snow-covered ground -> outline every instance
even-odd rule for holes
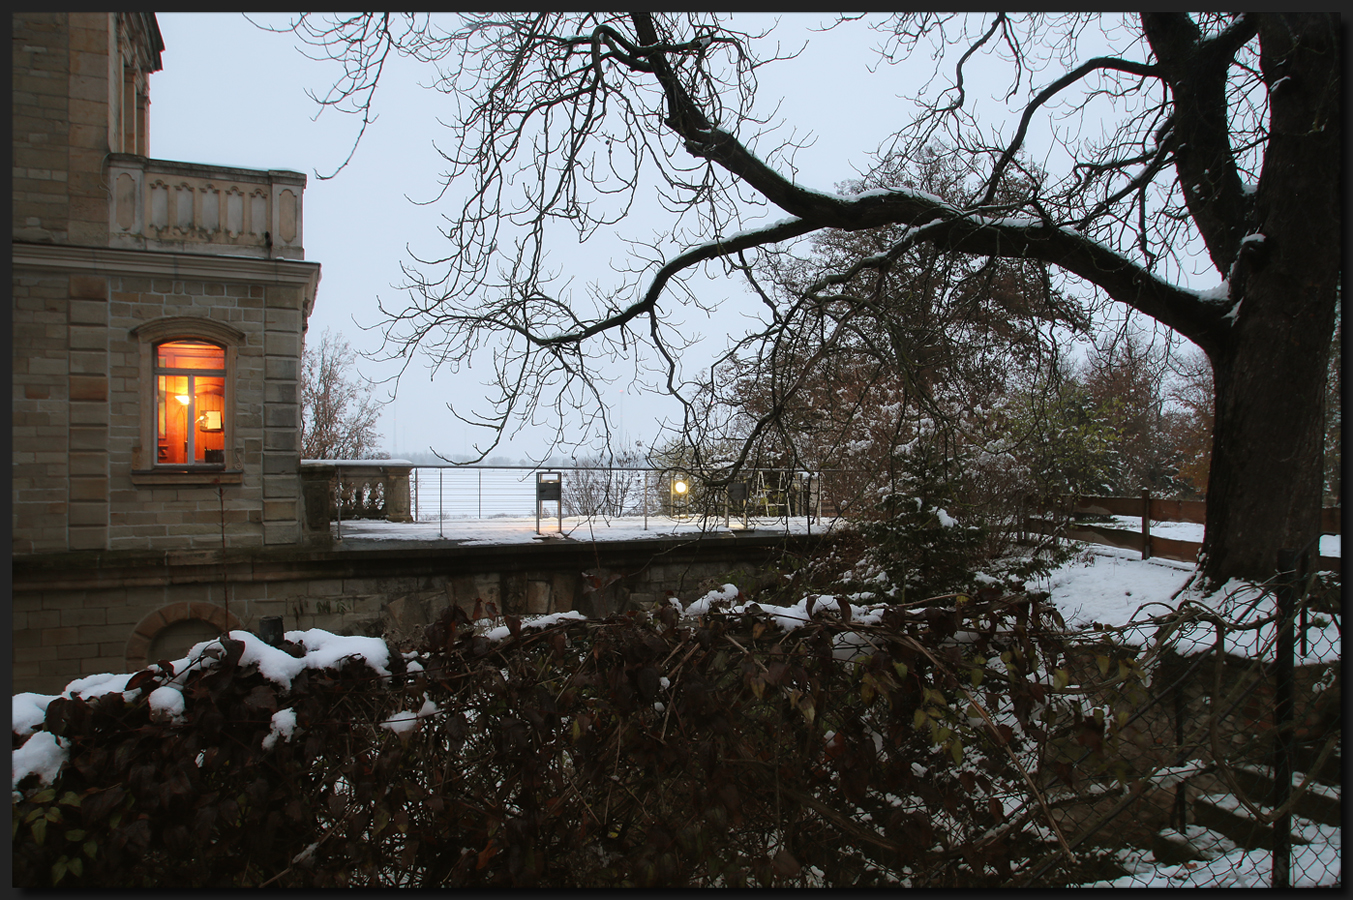
[[[563,534],[568,539],[580,541],[636,540],[735,532],[813,534],[823,533],[830,528],[834,520],[819,520],[811,523],[805,518],[751,520],[746,524],[734,517],[726,527],[723,518],[704,520],[694,517],[678,519],[652,516],[646,520],[641,517],[595,518],[565,517],[561,523],[557,517],[542,518],[538,535],[535,517],[450,518],[440,521],[397,523],[380,520],[354,520],[332,525],[330,530],[346,542],[393,541],[427,541],[448,540],[466,544],[506,544],[529,543]]]
[[[344,541],[424,541],[449,540],[461,543],[527,543],[561,533],[561,523],[557,517],[542,518],[538,535],[534,517],[504,517],[486,518],[463,517],[410,523],[396,523],[380,520],[350,520],[330,527],[336,534],[340,528]],[[752,519],[746,524],[734,517],[726,527],[722,517],[705,520],[695,517],[676,519],[660,516],[599,518],[565,517],[562,522],[562,534],[573,540],[590,541],[651,539],[675,536],[692,536],[705,532],[753,531],[759,533],[822,533],[831,529],[836,521],[832,519],[809,521],[803,517],[784,519]],[[1203,525],[1177,522],[1152,522],[1151,534],[1166,538],[1202,542]],[[1340,535],[1326,535],[1321,538],[1320,555],[1336,557],[1342,555]],[[1104,527],[1140,532],[1141,520],[1134,517],[1118,516]]]
[[[1150,851],[1134,851],[1123,854],[1120,861],[1130,873],[1115,880],[1089,884],[1084,887],[1209,888],[1242,887],[1268,888],[1272,886],[1272,852],[1265,850],[1244,850],[1219,833],[1191,824],[1182,836],[1205,856],[1203,860],[1164,865],[1158,862]],[[1324,825],[1293,817],[1293,835],[1308,843],[1292,845],[1290,867],[1291,887],[1329,887],[1341,882],[1341,831],[1340,827]]]
[[[1152,520],[1150,529],[1152,535],[1168,539],[1188,541],[1201,543],[1204,535],[1204,525],[1184,522],[1158,521]],[[1341,557],[1341,535],[1323,535],[1320,540],[1320,556]],[[1142,520],[1138,517],[1126,516],[1112,516],[1112,523],[1104,523],[1104,527],[1140,532]]]

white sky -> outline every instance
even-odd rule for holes
[[[433,73],[401,59],[387,66],[375,106],[380,117],[367,133],[351,164],[333,180],[321,181],[315,173],[330,174],[346,157],[360,120],[330,110],[315,120],[318,107],[305,90],[323,95],[336,75],[336,65],[305,59],[294,36],[261,31],[239,14],[157,13],[165,44],[162,70],[151,78],[150,153],[155,158],[260,169],[292,169],[309,175],[304,200],[305,258],[322,263],[322,277],[309,335],[314,341],[327,327],[341,332],[358,350],[375,351],[380,337],[359,327],[377,322],[376,298],[402,309],[400,264],[409,260],[409,250],[424,258],[440,256],[443,244],[437,229],[451,205],[416,206],[435,194],[442,166],[432,142],[447,135],[435,116],[452,114],[446,96],[417,86]],[[918,54],[915,68],[887,67],[871,76],[878,36],[858,24],[825,34],[809,31],[829,16],[785,15],[776,36],[786,48],[810,39],[800,60],[762,70],[759,102],[766,111],[783,99],[779,115],[799,137],[811,132],[817,144],[797,155],[797,182],[827,191],[869,166],[868,154],[909,118],[909,105],[896,95],[917,88],[933,66],[928,53]],[[478,376],[441,374],[434,378],[418,366],[412,368],[380,421],[386,450],[399,457],[435,449],[446,455],[466,453],[486,438],[458,422],[443,404],[452,399],[460,408],[485,395]],[[695,310],[680,311],[686,333],[706,336],[706,345],[682,358],[689,376],[739,327],[736,316],[752,302],[738,279],[702,281],[701,299],[720,308],[712,320]],[[660,395],[639,393],[623,379],[607,391],[627,442],[654,439],[659,417],[679,414],[675,403]],[[561,248],[550,260],[580,293],[589,280],[608,276],[607,266],[624,251],[613,241],[610,247]],[[535,429],[496,452],[513,458],[543,452],[543,432]],[[645,239],[663,223],[634,215],[621,234]],[[389,377],[396,369],[363,360],[358,371],[370,378]],[[254,16],[255,21],[286,24],[287,16]]]

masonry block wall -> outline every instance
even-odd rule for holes
[[[239,272],[239,280],[200,281],[118,273],[101,275],[42,270],[16,255],[13,319],[16,344],[25,350],[13,357],[13,552],[20,553],[222,546],[242,546],[300,541],[299,434],[299,370],[307,297],[304,269],[288,284]],[[153,397],[141,362],[145,352],[133,329],[161,319],[195,317],[229,325],[241,333],[232,376],[234,423],[229,439],[236,484],[134,483],[134,473],[149,468],[142,418]],[[111,250],[119,259],[106,265],[135,270],[150,254]],[[192,268],[181,256],[178,267]]]
[[[100,177],[108,147],[109,117],[109,13],[15,13],[12,18],[13,87],[12,120],[13,142],[13,239],[104,246],[108,243],[107,192]]]
[[[286,631],[322,628],[336,633],[384,636],[394,642],[421,637],[423,628],[451,604],[473,614],[477,601],[494,604],[499,612],[533,615],[576,610],[592,618],[630,609],[648,609],[670,594],[687,601],[728,580],[748,585],[784,551],[800,552],[812,542],[799,535],[755,538],[663,539],[603,544],[565,543],[555,546],[478,546],[351,550],[274,547],[124,554],[112,565],[90,558],[16,557],[13,581],[14,691],[58,692],[74,679],[92,674],[133,671],[162,659],[179,659],[194,642],[214,638],[223,630],[241,628],[257,633],[262,616],[281,616]]]
[[[299,538],[299,365],[304,299],[297,286],[124,276],[109,278],[109,326],[114,377],[110,389],[113,406],[119,411],[117,433],[110,435],[109,454],[114,472],[108,549],[150,549],[210,546],[226,546],[255,546],[267,543],[295,543]],[[147,401],[138,369],[142,349],[132,335],[133,328],[161,318],[200,316],[232,325],[246,336],[237,348],[232,379],[235,418],[229,440],[227,468],[243,471],[239,484],[207,485],[135,484],[130,473],[147,468],[149,460],[138,423],[138,412]]]
[[[12,524],[15,534],[14,552],[34,552],[39,548],[66,548],[70,478],[68,402],[69,381],[68,318],[68,288],[59,280],[15,273],[13,291],[13,331],[15,346],[30,346],[31,353],[13,355],[12,470]]]

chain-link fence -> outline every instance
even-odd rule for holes
[[[1239,588],[1203,602],[1185,600],[1175,610],[1094,634],[1081,648],[1081,659],[1067,659],[1067,680],[1087,688],[1040,748],[1049,824],[1064,843],[1016,874],[1015,885],[1087,884],[1124,887],[1239,886],[1273,887],[1334,886],[1341,884],[1341,605],[1338,579],[1326,574],[1300,578],[1290,554],[1285,575],[1264,586]]]

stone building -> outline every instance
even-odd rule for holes
[[[153,159],[148,148],[149,75],[159,69],[163,42],[153,13],[12,13],[13,106],[12,278],[13,288],[12,551],[16,561],[62,567],[98,555],[295,544],[301,539],[298,380],[303,336],[320,275],[319,264],[304,261],[301,200],[307,177],[293,171],[256,171]],[[48,684],[92,671],[120,671],[135,654],[127,636],[147,614],[144,603],[123,601],[16,593],[13,623],[16,685],[35,675]],[[223,625],[225,610],[201,602],[193,609],[180,604],[152,625],[150,642],[166,627],[192,636]]]

